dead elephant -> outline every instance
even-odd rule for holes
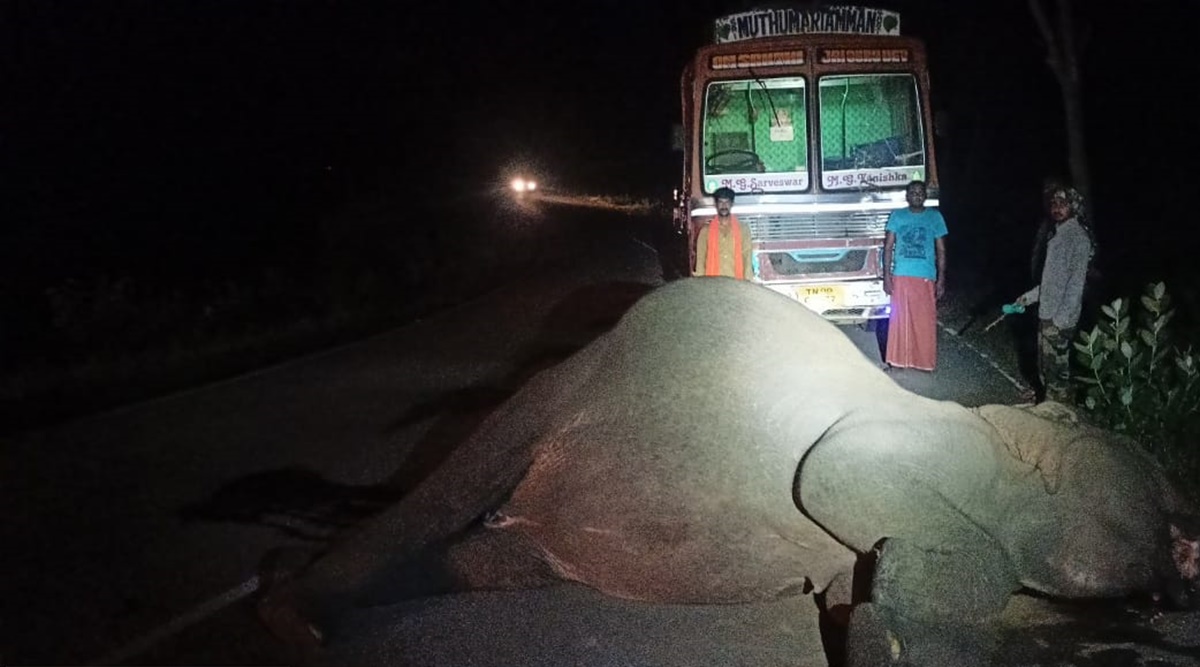
[[[410,495],[351,534],[298,575],[267,592],[259,609],[275,633],[305,643],[336,640],[340,610],[450,590],[523,587],[570,579],[619,598],[666,603],[736,603],[824,593],[830,607],[847,602],[857,557],[879,550],[869,595],[850,615],[848,662],[853,665],[978,663],[987,624],[1022,586],[1051,596],[1092,597],[1163,593],[1180,605],[1192,602],[1197,562],[1196,541],[1179,531],[1174,517],[1194,514],[1152,461],[1137,448],[1074,422],[1055,406],[966,408],[954,403],[925,399],[900,388],[867,360],[837,328],[786,297],[752,284],[718,277],[672,282],[639,300],[613,329],[561,364],[541,373],[501,407]],[[810,616],[795,620],[811,629],[816,664],[822,663],[816,603]]]

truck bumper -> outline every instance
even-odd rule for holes
[[[890,298],[883,290],[882,280],[854,280],[855,281],[795,282],[781,282],[763,283],[766,287],[798,301],[826,319],[838,324],[856,324],[875,319],[886,319],[890,314]]]

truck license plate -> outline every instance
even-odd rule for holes
[[[825,309],[841,304],[842,296],[840,286],[832,285],[804,285],[797,288],[797,298],[806,305],[816,309]]]

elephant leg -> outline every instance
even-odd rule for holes
[[[530,538],[516,531],[482,527],[469,532],[461,539],[450,544],[443,555],[439,558],[442,588],[446,591],[477,590],[509,590],[533,588],[562,583],[562,579],[541,556],[541,550]]]
[[[271,632],[286,642],[312,652],[328,642],[342,613],[355,607],[381,604],[437,591],[454,578],[433,575],[427,585],[419,581],[421,571],[445,558],[447,546],[458,542],[458,537],[483,529],[478,519],[500,505],[518,484],[531,463],[536,444],[530,431],[538,425],[535,420],[512,425],[500,422],[459,446],[448,459],[398,502],[351,529],[301,571],[263,592],[257,608],[261,619]]]
[[[855,609],[851,616],[848,640],[848,666],[853,667],[895,664],[954,665],[985,663],[995,649],[995,622],[1011,594],[1020,586],[1003,553],[988,540],[936,548],[923,547],[902,538],[892,538],[883,542],[871,588],[871,601]]]
[[[563,581],[542,558],[540,549],[524,534],[511,530],[490,528],[487,524],[479,524],[444,544],[432,546],[419,555],[388,569],[379,572],[368,589],[360,592],[356,600],[356,606],[367,607],[388,604],[407,599],[474,590],[509,590],[541,587]]]
[[[354,591],[354,607],[385,605],[407,599],[470,590],[500,590],[538,587],[562,581],[543,560],[537,547],[522,534],[507,530],[497,530],[481,525],[470,529],[445,545],[435,545],[400,562],[373,569],[369,580],[362,581]],[[306,604],[315,595],[311,580],[285,579],[268,591],[259,604],[259,612],[272,632],[288,643],[312,650],[330,641],[330,635],[340,633],[336,616],[322,607]],[[317,590],[317,594],[330,595],[326,590]]]

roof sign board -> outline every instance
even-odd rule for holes
[[[906,63],[910,61],[911,57],[908,49],[874,49],[870,48],[858,49],[848,49],[837,48],[833,49],[820,49],[816,60],[822,64],[851,64],[874,63]]]
[[[805,53],[803,49],[775,51],[768,52],[714,55],[711,60],[710,65],[714,70],[744,68],[754,68],[768,66],[793,65],[803,65],[805,61]]]
[[[722,43],[777,36],[827,33],[852,34],[900,35],[900,17],[898,12],[874,8],[850,6],[829,6],[812,9],[759,9],[723,16],[714,21],[714,38],[716,43]]]

